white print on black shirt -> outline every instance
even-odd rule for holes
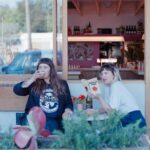
[[[44,111],[47,113],[52,113],[57,111],[58,109],[58,98],[54,96],[53,90],[51,89],[45,89],[47,90],[43,90],[43,93],[40,97],[40,106],[43,110]]]

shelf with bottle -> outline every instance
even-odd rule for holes
[[[138,34],[125,34],[123,35],[126,42],[127,41],[141,41],[142,39],[142,35],[144,34],[140,33]]]
[[[89,20],[88,24],[84,25],[86,26],[84,27],[83,28],[78,25],[74,25],[71,29],[71,26],[68,26],[68,35],[72,35],[76,36],[80,35],[91,34],[93,33],[92,28],[91,22]]]
[[[68,42],[112,42],[110,41],[115,42],[124,42],[124,36],[120,35],[103,35],[94,34],[90,35],[84,35],[72,36],[68,36]]]
[[[142,40],[142,36],[144,32],[144,26],[142,22],[140,20],[139,22],[138,20],[137,25],[125,25],[127,26],[123,25],[122,25],[116,28],[116,34],[120,34],[124,36],[126,42],[127,41],[138,41]]]
[[[142,39],[142,34],[110,34],[112,35],[108,34],[110,35],[104,34],[99,35],[97,34],[92,34],[88,35],[74,35],[68,36],[68,42],[117,42],[132,41],[141,41]]]

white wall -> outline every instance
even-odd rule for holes
[[[89,21],[91,22],[93,33],[97,34],[97,28],[112,28],[113,30],[113,34],[115,34],[115,28],[120,26],[121,25],[137,25],[137,23],[139,20],[143,22],[144,22],[144,14],[143,10],[141,11],[136,15],[134,14],[136,9],[135,5],[136,4],[131,1],[130,3],[123,3],[123,5],[121,5],[121,10],[119,15],[116,15],[117,4],[116,6],[115,2],[111,7],[107,8],[103,6],[105,5],[101,5],[100,15],[99,16],[96,12],[95,0],[91,0],[83,3],[81,3],[81,9],[82,15],[79,14],[76,10],[77,9],[69,9],[68,12],[68,27],[69,25],[72,29],[73,31],[73,27],[76,25],[80,26],[80,28],[85,28]]]
[[[130,92],[134,95],[141,110],[144,116],[145,116],[145,82],[141,80],[140,81],[134,80],[136,81],[123,81],[124,83],[127,87]],[[1,128],[0,132],[6,131],[8,130],[10,126],[14,126],[16,123],[16,112],[0,112],[0,128]],[[86,94],[86,93],[80,81],[68,81],[69,86],[70,90],[72,96],[79,96],[81,94]],[[95,108],[96,106],[97,102],[96,104],[95,102]]]
[[[125,80],[123,81],[128,90],[131,92],[137,101],[139,107],[142,112],[142,113],[145,117],[145,82],[142,80],[126,81]],[[69,84],[70,89],[72,97],[73,96],[78,96],[82,94],[84,94],[82,95],[86,94],[86,92],[82,85],[81,86],[81,82],[79,81],[70,81]],[[97,103],[95,101],[95,107],[97,107]]]

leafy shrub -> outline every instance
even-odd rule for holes
[[[134,42],[130,43],[126,46],[128,47],[128,51],[124,51],[125,53],[126,58],[127,56],[128,61],[143,61],[144,59],[144,53],[142,43]]]
[[[137,147],[142,145],[140,138],[142,135],[146,133],[146,128],[139,128],[139,121],[138,121],[134,124],[129,125],[125,127],[122,127],[120,120],[123,116],[123,115],[118,112],[115,111],[108,114],[108,119],[102,120],[104,121],[98,121],[96,118],[96,114],[94,118],[95,118],[92,122],[88,122],[87,119],[87,115],[82,112],[78,112],[76,118],[75,116],[70,120],[64,120],[63,125],[64,123],[64,127],[65,133],[59,132],[61,131],[57,131],[54,133],[60,137],[56,141],[53,146],[56,148],[66,148],[74,150],[98,150],[102,148],[109,148],[107,147],[125,149],[123,148],[135,146]]]
[[[6,150],[10,149],[17,150],[16,146],[15,146],[12,133],[12,129],[10,128],[8,132],[2,133],[0,133],[0,150]]]

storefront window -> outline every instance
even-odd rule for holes
[[[53,9],[52,4],[52,0],[25,0],[27,1],[21,0],[11,0],[11,3],[7,0],[1,0],[0,11],[0,67],[0,74],[29,74],[34,72],[38,61],[42,57],[46,57],[53,58],[53,38],[52,29],[53,25],[52,14]]]
[[[58,70],[61,70],[62,69],[61,65],[62,67],[62,0],[57,0],[57,60]]]

